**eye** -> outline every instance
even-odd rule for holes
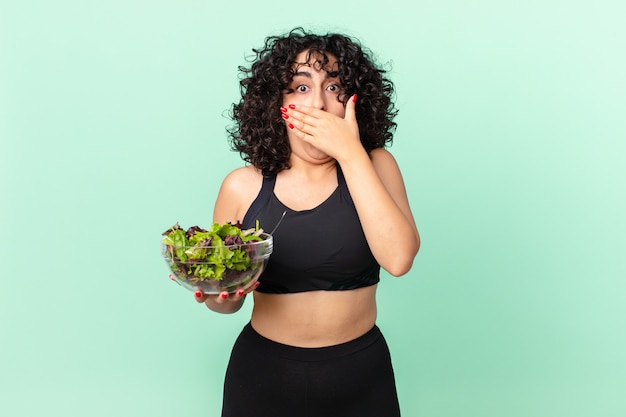
[[[298,85],[295,90],[298,92],[303,93],[308,91],[309,89],[309,87],[305,85]]]
[[[327,88],[328,91],[335,92],[340,92],[342,88],[341,87],[340,85],[336,84],[330,84]]]

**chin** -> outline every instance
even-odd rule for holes
[[[327,162],[331,160],[333,160],[333,158],[326,154],[320,151],[314,150],[316,151],[308,152],[309,157],[319,162]]]

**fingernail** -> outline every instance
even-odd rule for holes
[[[353,97],[353,103],[356,103],[357,101],[357,94],[354,94]]]
[[[285,120],[289,118],[289,116],[287,114],[283,113],[281,115],[284,120],[285,118]]]
[[[175,281],[175,280],[174,276],[170,274],[169,277],[170,280]]]
[[[228,293],[224,293],[226,292],[222,293],[221,292],[220,297],[223,299],[227,299],[228,297]]]
[[[243,296],[245,291],[242,289],[241,289],[237,291],[237,296],[241,297]]]
[[[287,112],[287,108],[283,106],[281,106],[280,109],[281,112],[283,113]]]
[[[295,104],[290,104],[287,106],[291,109],[295,109],[296,108]]]
[[[260,283],[258,280],[254,285],[255,290],[257,287],[259,287]]]
[[[294,125],[290,123],[288,126],[290,129],[294,129]]]
[[[203,294],[200,290],[199,290],[195,292],[195,297],[197,298],[201,298]]]

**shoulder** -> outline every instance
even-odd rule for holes
[[[387,149],[377,148],[370,152],[370,158],[373,166],[377,174],[386,187],[404,186],[404,181],[399,167],[395,158]]]
[[[224,179],[221,185],[215,206],[214,217],[217,222],[223,223],[227,221],[233,221],[242,220],[245,213],[258,194],[261,188],[263,179],[262,173],[252,166],[246,166],[231,171]]]
[[[252,166],[243,166],[232,171],[223,179],[222,188],[235,188],[241,191],[247,188],[253,188],[257,182],[260,188],[263,177],[261,172]]]
[[[220,193],[224,193],[246,199],[250,196],[256,196],[261,188],[263,177],[260,171],[252,166],[245,166],[231,171],[224,179],[220,189]]]
[[[391,170],[398,171],[398,166],[396,160],[392,154],[387,150],[382,148],[378,148],[370,151],[370,158],[374,167],[377,172]]]

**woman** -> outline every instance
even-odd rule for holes
[[[254,305],[251,320],[235,343],[225,379],[223,417],[337,416],[382,417],[400,415],[390,357],[386,343],[375,323],[377,314],[375,297],[380,267],[397,277],[407,273],[421,244],[398,166],[391,154],[383,148],[391,141],[396,111],[392,103],[393,86],[357,41],[340,34],[315,35],[298,28],[283,36],[268,37],[250,68],[240,68],[245,75],[241,82],[242,100],[233,106],[234,125],[230,131],[233,146],[249,164],[230,173],[223,182],[214,209],[214,221],[235,223],[242,219],[243,228],[253,227],[257,220],[266,231],[281,223],[274,233],[274,250],[260,279],[233,294],[206,295],[196,292],[196,300],[215,312],[232,313],[240,309],[247,294],[254,291]]]

